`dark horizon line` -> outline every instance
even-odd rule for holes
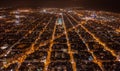
[[[89,7],[85,6],[87,7],[77,6],[67,6],[63,7],[59,6],[54,7],[52,6],[10,6],[12,7],[5,6],[7,7],[3,6],[5,7],[0,7],[1,8],[11,8],[15,9],[20,8],[73,8],[77,7],[81,9],[87,10],[91,10],[102,11],[106,11],[111,12],[120,13],[120,10],[118,9],[114,9],[103,7],[105,8],[99,7]]]

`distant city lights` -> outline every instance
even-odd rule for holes
[[[3,50],[9,47],[8,46],[6,43],[5,45],[4,45],[1,47],[0,48]]]
[[[47,12],[44,8],[43,12],[46,13]]]
[[[1,15],[0,18],[0,19],[4,19],[6,16],[5,15]]]

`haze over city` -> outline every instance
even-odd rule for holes
[[[0,0],[0,6],[11,7],[60,7],[58,8],[63,7],[61,8],[66,7],[83,7],[91,9],[103,10],[107,10],[111,11],[120,12],[119,4],[119,0],[113,0],[115,1],[111,0]]]

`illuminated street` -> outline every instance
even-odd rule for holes
[[[0,11],[0,71],[120,71],[120,14],[118,13],[109,12],[105,11],[99,11],[87,10],[75,8],[38,8],[34,9],[30,8],[20,9],[9,9],[1,8]]]

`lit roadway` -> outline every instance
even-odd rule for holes
[[[78,21],[73,14],[76,13],[75,15],[79,17],[80,16],[84,16],[84,14],[80,13],[79,14],[79,10],[74,10],[72,14],[66,11],[59,13],[59,12],[56,14],[52,13],[54,14],[53,16],[47,15],[40,16],[39,18],[35,19],[34,20],[34,21],[30,23],[32,24],[36,24],[34,25],[33,25],[31,29],[24,35],[13,44],[12,44],[6,52],[0,55],[0,57],[2,57],[9,54],[13,49],[13,47],[14,47],[19,43],[25,38],[26,38],[32,33],[33,33],[36,28],[42,25],[44,25],[45,26],[41,29],[43,30],[37,30],[39,34],[35,36],[37,37],[35,39],[32,43],[29,48],[27,48],[24,52],[19,54],[16,56],[12,56],[12,58],[10,58],[6,59],[6,64],[2,64],[4,65],[0,68],[3,69],[7,68],[12,64],[17,63],[18,65],[16,69],[16,71],[20,71],[19,70],[23,62],[25,62],[27,57],[31,54],[36,52],[38,50],[43,46],[47,45],[49,42],[50,44],[49,48],[47,52],[47,56],[44,62],[44,66],[43,71],[48,71],[49,65],[52,61],[51,60],[51,55],[53,54],[51,54],[53,50],[53,48],[52,48],[55,43],[54,40],[56,40],[56,39],[61,37],[61,36],[65,35],[65,37],[67,41],[68,50],[67,53],[69,54],[70,58],[69,62],[71,63],[73,71],[77,71],[77,62],[75,60],[74,56],[73,56],[75,52],[73,51],[72,50],[68,32],[72,31],[74,30],[77,34],[78,36],[79,34],[79,38],[77,39],[81,39],[83,43],[84,43],[87,48],[87,52],[88,52],[92,55],[93,59],[92,62],[96,63],[99,67],[100,67],[101,71],[105,71],[105,69],[102,63],[103,62],[108,62],[111,60],[101,60],[97,58],[100,56],[96,56],[94,53],[94,52],[95,51],[90,49],[88,44],[85,40],[85,38],[83,38],[82,34],[80,34],[78,30],[81,28],[82,29],[88,34],[90,35],[90,36],[94,41],[95,42],[102,46],[104,50],[110,52],[110,54],[116,58],[114,61],[119,61],[120,59],[117,57],[119,56],[116,52],[116,51],[112,49],[108,46],[107,46],[106,42],[101,41],[102,38],[97,37],[96,34],[95,34],[92,32],[86,27],[85,28],[85,24],[87,24],[88,20],[84,20]],[[39,43],[39,47],[35,47],[35,45],[39,42],[37,41],[41,40],[41,35],[45,33],[45,32],[49,30],[46,29],[51,27],[48,25],[50,25],[51,23],[54,28],[51,28],[52,32],[51,35],[47,35],[46,37],[47,37],[51,36],[51,38]],[[91,20],[96,22],[100,25],[102,26],[111,28],[114,31],[119,34],[120,32],[120,28],[114,28],[116,27],[109,25],[105,24],[104,25],[105,21],[101,21],[96,19],[91,19]],[[65,31],[60,34],[61,35],[55,36],[57,27],[58,25],[57,20],[58,22],[59,16],[62,20],[62,22],[61,24],[64,29],[62,30]],[[68,29],[67,28],[68,24],[67,26],[64,19],[65,18],[65,16],[68,21],[69,21],[69,25],[73,26],[72,27]],[[111,39],[113,41],[119,44],[120,44],[120,42],[115,40]],[[17,33],[21,32],[21,30],[18,30]],[[14,27],[10,28],[10,29],[14,30]],[[6,30],[4,31],[8,32],[11,30]],[[38,21],[41,19],[42,19],[42,21]],[[75,25],[74,22],[78,24]],[[48,20],[47,22],[45,21]],[[79,19],[81,19],[80,17]],[[55,22],[54,20],[55,18]],[[23,28],[25,28],[24,26]]]

